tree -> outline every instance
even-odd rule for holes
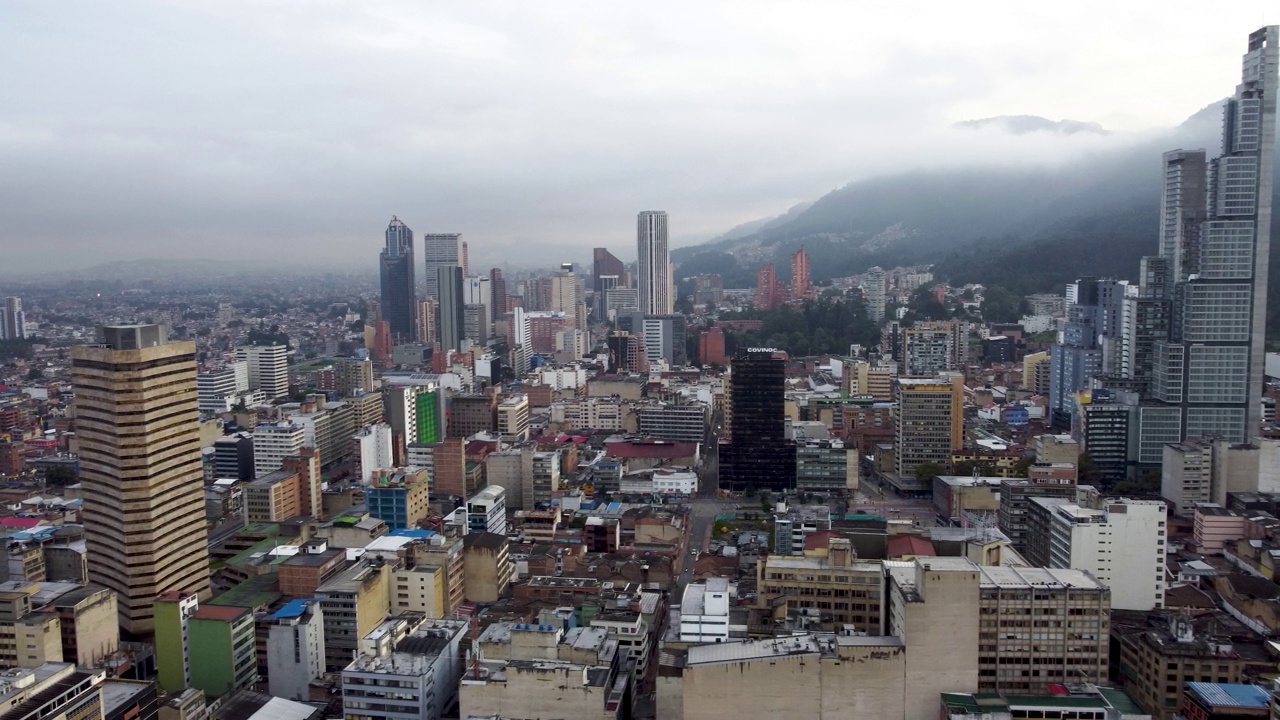
[[[1023,298],[999,286],[986,287],[981,308],[983,319],[989,322],[1016,322],[1021,316]]]
[[[1078,478],[1078,484],[1083,485],[1098,485],[1100,480],[1099,473],[1095,465],[1090,456],[1086,452],[1079,455],[1077,464]]]
[[[42,379],[45,377],[43,371],[38,367],[33,367],[26,373],[26,379],[33,381]]]
[[[915,475],[917,481],[923,483],[928,483],[935,477],[944,473],[944,468],[938,464],[929,462],[931,463],[924,463],[916,468]]]

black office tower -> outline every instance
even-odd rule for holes
[[[759,490],[782,491],[795,488],[796,454],[794,443],[785,438],[785,403],[784,398],[786,354],[770,349],[752,348],[740,353],[731,362],[731,423],[729,440],[720,444],[720,486],[732,490]]]
[[[392,336],[397,342],[409,342],[415,338],[416,288],[412,230],[394,216],[386,230],[385,247],[380,254],[381,308],[383,319],[388,322]]]
[[[439,327],[438,334],[440,341],[437,349],[458,351],[461,347],[463,336],[464,320],[463,271],[461,266],[437,266],[437,284],[440,302],[439,311]]]

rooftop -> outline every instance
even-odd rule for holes
[[[1186,682],[1187,693],[1194,696],[1204,704],[1218,708],[1267,709],[1270,705],[1270,694],[1262,688],[1254,685],[1198,682]]]
[[[1085,570],[1015,567],[981,566],[979,569],[982,575],[981,584],[983,589],[999,589],[1003,590],[1027,588],[1068,589],[1107,590],[1106,586]]]
[[[229,606],[205,605],[199,607],[192,616],[193,619],[206,620],[210,620],[222,622],[232,622],[251,612],[248,608]]]

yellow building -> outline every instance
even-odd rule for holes
[[[877,635],[882,632],[883,618],[882,591],[882,568],[878,562],[858,562],[847,538],[833,538],[828,541],[826,556],[796,556],[768,555],[757,564],[758,607],[771,610],[776,619],[785,619],[793,610],[814,617],[822,629],[837,629],[844,625],[851,625],[859,631]]]
[[[399,560],[393,557],[391,563],[381,559],[361,561],[341,573],[317,589],[316,595],[320,598],[324,619],[326,666],[328,672],[340,671],[350,663],[354,653],[358,651],[361,639],[384,621],[390,609],[391,578]]]
[[[164,328],[156,325],[102,327],[99,344],[71,348],[77,454],[80,459],[84,525],[91,580],[117,593],[121,625],[131,633],[146,634],[154,629],[152,605],[158,595],[171,590],[191,590],[207,597],[210,589],[197,403],[195,345],[191,342],[168,342]]]
[[[464,589],[465,597],[468,601],[480,603],[493,603],[505,594],[511,582],[512,566],[509,556],[509,542],[505,536],[486,532],[468,534],[464,537],[465,553],[464,572],[465,576]]]

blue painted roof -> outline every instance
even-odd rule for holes
[[[305,614],[307,605],[318,600],[317,599],[298,599],[290,601],[271,616],[271,619],[285,619],[299,617]]]
[[[387,535],[395,537],[408,537],[416,539],[426,539],[437,534],[436,531],[404,528],[391,530]]]
[[[1187,682],[1187,689],[1197,695],[1207,703],[1220,707],[1232,707],[1256,709],[1267,709],[1270,704],[1270,695],[1263,689],[1255,685],[1196,682]]]

